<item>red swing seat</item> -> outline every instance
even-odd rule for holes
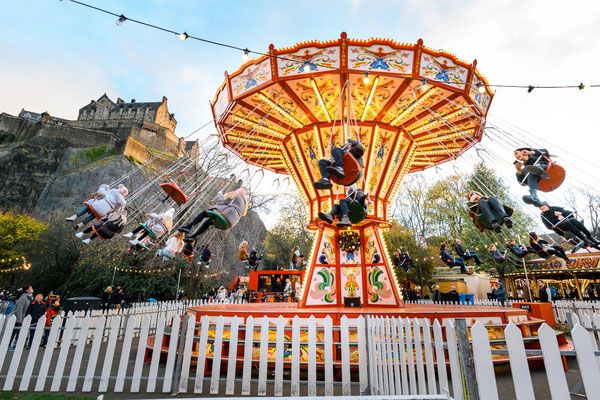
[[[339,179],[333,175],[330,176],[330,180],[338,185],[349,186],[355,183],[361,176],[361,168],[358,162],[350,152],[345,152],[342,157],[344,166],[344,172],[345,176],[344,179]]]
[[[566,173],[563,167],[551,161],[546,171],[550,174],[550,179],[541,179],[538,185],[538,190],[545,192],[550,192],[555,190],[562,185],[566,177]]]
[[[171,197],[176,204],[181,205],[185,203],[192,197],[198,192],[196,192],[188,197],[181,188],[177,185],[177,181],[184,175],[188,175],[193,178],[193,175],[186,171],[182,170],[178,170],[171,173],[167,175],[159,185],[160,188],[166,193],[168,197]],[[174,178],[170,177],[174,175]]]

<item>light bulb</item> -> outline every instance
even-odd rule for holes
[[[308,66],[309,65],[305,64],[301,67],[301,71],[303,72],[307,72],[308,68]]]
[[[426,91],[428,88],[427,80],[426,79],[422,79],[422,84],[420,88],[421,91]]]
[[[178,36],[180,40],[185,40],[190,36],[185,32],[181,33]]]
[[[245,48],[243,53],[242,58],[244,62],[248,60],[249,56],[249,50]]]
[[[476,86],[477,86],[478,90],[479,93],[482,94],[486,93],[486,87],[483,83],[479,82]]]
[[[119,26],[127,19],[124,15],[120,15],[117,21],[116,20],[116,25]]]
[[[363,83],[366,85],[370,82],[369,73],[370,72],[365,72],[364,74]]]

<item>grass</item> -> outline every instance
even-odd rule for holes
[[[94,147],[80,152],[70,157],[70,164],[73,165],[79,163],[80,157],[89,161],[89,162],[93,162],[99,159],[99,158],[114,155],[118,153],[118,149],[114,148],[109,148],[104,145],[102,146]]]
[[[75,396],[71,396],[63,394],[56,394],[34,393],[8,393],[4,392],[0,394],[0,400],[64,400],[81,400],[96,399],[96,396],[86,397]]]

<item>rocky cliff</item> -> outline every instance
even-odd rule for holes
[[[109,134],[59,126],[45,127],[41,124],[4,114],[0,114],[0,185],[0,209],[32,214],[44,220],[51,213],[62,217],[71,214],[103,183],[111,183],[124,176],[130,174],[123,182],[134,196],[128,204],[129,215],[141,217],[155,207],[162,209],[174,204],[169,200],[162,205],[163,195],[155,182],[146,190],[140,192],[161,170],[142,166],[134,157],[123,157],[123,143],[117,138]],[[241,240],[248,240],[251,246],[259,247],[266,234],[265,226],[253,210],[235,227],[228,232],[216,231],[206,234],[203,240],[210,240],[214,242],[215,266],[226,267],[232,274],[243,272],[242,263],[237,260],[237,246]],[[214,193],[225,185],[224,181],[218,179],[208,192],[197,197],[199,209],[203,209]],[[178,216],[185,215],[185,206],[178,210]],[[129,228],[142,221],[133,219]]]

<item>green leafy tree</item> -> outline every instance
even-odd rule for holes
[[[311,249],[314,233],[307,229],[308,213],[307,207],[297,192],[289,195],[281,206],[279,218],[273,228],[269,230],[263,243],[265,250],[265,259],[264,263],[265,267],[288,266],[291,252],[295,246],[299,246],[301,254],[307,257]]]
[[[394,221],[390,230],[384,234],[384,238],[391,257],[396,250],[401,248],[407,251],[413,259],[415,267],[410,269],[407,274],[403,268],[394,268],[398,281],[406,285],[407,281],[411,281],[423,288],[429,286],[433,283],[433,272],[436,265],[436,258],[437,252],[435,248],[426,246],[422,246],[417,242],[415,232],[406,230],[396,221]]]

